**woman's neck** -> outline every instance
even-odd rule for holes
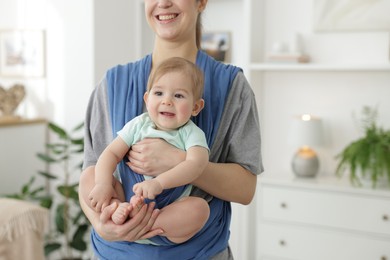
[[[192,42],[187,44],[180,43],[175,43],[169,42],[171,43],[161,42],[163,43],[156,42],[154,48],[152,56],[152,67],[156,67],[160,63],[168,58],[175,57],[181,57],[186,59],[194,63],[196,62],[196,60],[198,49],[196,46],[196,44]]]

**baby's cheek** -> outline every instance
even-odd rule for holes
[[[181,116],[186,118],[191,116],[192,112],[192,107],[184,106],[182,107],[181,107],[179,111],[180,111]]]

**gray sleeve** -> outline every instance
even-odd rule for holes
[[[210,159],[215,162],[237,163],[254,174],[259,174],[264,171],[261,156],[261,143],[259,119],[255,96],[247,80],[242,72],[239,72],[234,80],[227,100],[225,106],[217,136],[211,151],[211,155]]]
[[[237,163],[254,174],[258,175],[264,171],[261,156],[261,145],[259,119],[255,97],[253,92],[243,73],[239,72],[233,82],[224,110],[216,138],[210,152],[210,161],[222,163]],[[194,186],[191,195],[203,198],[208,202],[213,197],[197,187]]]
[[[84,169],[90,166],[95,165],[100,155],[108,144],[113,140],[113,136],[111,128],[108,104],[107,91],[107,83],[105,77],[98,85],[92,93],[87,108],[85,122],[84,149],[84,156],[83,169]]]

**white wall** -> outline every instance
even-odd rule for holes
[[[119,0],[115,0],[115,4],[109,0],[95,0],[94,17],[94,29],[95,27],[94,43],[95,77],[94,79],[96,83],[103,77],[106,70],[117,64],[123,64],[136,59],[136,37],[134,25],[137,23],[136,19],[135,10],[138,6],[137,1]]]
[[[18,111],[19,115],[29,118],[42,117],[56,122],[67,127],[72,127],[83,120],[84,112],[89,94],[93,87],[93,26],[92,22],[93,8],[93,1],[80,1],[72,0],[68,1],[50,0],[3,0],[0,4],[0,29],[37,29],[44,30],[46,34],[46,77],[36,79],[28,78],[0,78],[0,84],[7,88],[16,82],[23,83],[27,90],[26,98]]]

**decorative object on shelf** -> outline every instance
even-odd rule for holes
[[[4,89],[1,85],[0,88],[0,121],[13,121],[18,120],[21,118],[18,116],[14,115],[14,113],[17,108],[25,96],[25,89],[23,85],[19,84],[14,84],[11,88],[7,89]]]
[[[283,41],[277,41],[272,44],[272,52],[275,53],[279,54],[284,53],[285,53],[289,52],[289,48],[287,44]]]
[[[321,145],[323,142],[323,135],[322,122],[320,118],[307,114],[304,114],[298,117],[295,117],[291,127],[289,138],[289,143],[296,146],[300,147],[293,157],[292,162],[292,169],[296,176],[301,177],[314,177],[317,175],[319,168],[319,160],[316,152],[311,148],[314,146]]]
[[[267,61],[277,63],[306,63],[310,62],[310,55],[304,54],[301,35],[299,33],[295,33],[290,45],[289,45],[282,41],[276,41],[272,46],[271,53],[267,55]]]
[[[202,35],[201,45],[201,49],[218,61],[226,62],[230,62],[230,51],[231,47],[230,34],[229,32],[203,32]]]
[[[45,238],[45,255],[48,256],[55,252],[61,254],[55,259],[82,259],[80,255],[87,250],[87,240],[86,236],[90,225],[80,207],[78,197],[78,182],[71,183],[71,176],[75,174],[79,174],[81,170],[81,163],[77,162],[78,157],[83,153],[84,147],[83,137],[75,137],[83,128],[83,124],[80,124],[71,131],[67,131],[61,127],[53,123],[48,124],[50,133],[53,137],[51,142],[46,144],[47,149],[47,153],[37,153],[38,158],[50,165],[50,170],[38,171],[39,176],[44,177],[50,185],[55,185],[55,191],[50,194],[45,186],[38,186],[34,183],[35,179],[34,174],[29,181],[21,188],[20,193],[8,195],[7,197],[38,202],[42,206],[51,210],[54,227],[51,227],[48,234]]]
[[[378,126],[377,123],[378,114],[377,109],[365,105],[362,110],[362,116],[360,123],[364,132],[364,136],[352,142],[343,149],[336,157],[339,161],[336,171],[337,176],[341,176],[346,172],[350,174],[350,180],[352,184],[360,186],[369,184],[372,188],[381,187],[390,187],[390,129],[386,130]]]
[[[44,41],[45,39],[43,30],[4,30],[0,32],[0,75],[4,77],[43,77],[45,73],[45,54]]]
[[[354,0],[345,0],[341,1],[337,0],[315,0],[313,5],[314,29],[317,31],[345,31],[350,30],[366,31],[381,30],[386,31],[390,30],[390,18],[389,14],[390,6],[390,0],[375,1],[369,0],[362,0],[358,1]]]
[[[279,63],[306,63],[310,62],[310,56],[304,54],[298,53],[272,53],[267,56],[267,60],[268,62]]]

